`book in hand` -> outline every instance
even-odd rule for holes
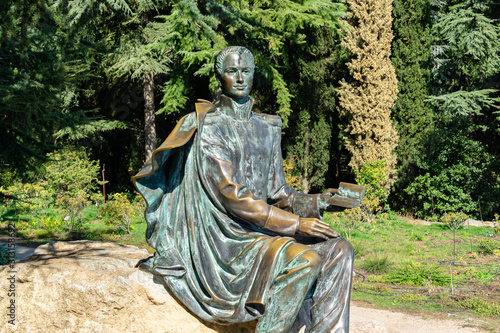
[[[328,201],[332,209],[332,211],[341,210],[349,208],[353,208],[361,206],[366,190],[365,186],[349,183],[342,182],[339,184],[339,188],[331,192],[334,194]]]

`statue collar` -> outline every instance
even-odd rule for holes
[[[247,121],[249,119],[254,101],[254,99],[250,97],[240,102],[236,101],[229,97],[225,95],[221,95],[218,107],[219,111],[237,120]]]

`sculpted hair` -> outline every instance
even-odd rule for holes
[[[221,78],[223,74],[223,69],[224,61],[227,55],[235,53],[237,54],[244,55],[242,54],[248,55],[251,60],[252,64],[252,69],[255,69],[255,63],[253,55],[247,48],[240,46],[229,46],[231,47],[227,47],[222,50],[216,55],[214,67],[216,75]]]

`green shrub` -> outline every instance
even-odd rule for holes
[[[1,244],[0,247],[0,265],[5,265],[9,263],[10,261],[10,254],[7,247],[7,244]]]
[[[482,284],[485,285],[489,285],[495,278],[497,274],[496,273],[494,270],[475,270],[473,274],[476,279]]]
[[[97,176],[100,169],[99,162],[91,160],[83,148],[79,149],[70,147],[47,154],[49,161],[44,164],[45,170],[45,174],[44,178],[48,187],[58,196],[61,194],[70,194],[74,196],[83,193],[88,198],[93,191],[97,188],[98,182]]]
[[[363,204],[366,208],[372,212],[378,211],[386,202],[389,194],[389,187],[387,186],[386,175],[386,162],[382,160],[371,162],[365,162],[360,169],[355,169],[356,180],[358,184],[366,186],[365,198]]]
[[[477,314],[485,316],[500,316],[500,305],[495,303],[489,303],[481,299],[475,298],[467,298],[458,302],[461,307],[473,310]]]
[[[401,302],[410,303],[417,303],[426,300],[426,297],[422,295],[409,293],[406,293],[401,296]]]
[[[403,264],[401,267],[394,271],[387,274],[386,279],[389,282],[400,284],[406,284],[418,286],[423,286],[429,282],[433,284],[442,286],[448,284],[450,281],[450,277],[442,271],[440,267],[434,266],[425,266],[417,262],[410,261]]]
[[[78,192],[75,194],[67,193],[63,194],[56,200],[56,204],[61,207],[57,211],[65,215],[64,220],[68,228],[68,232],[71,232],[77,229],[82,229],[83,227],[82,213],[85,208],[90,202],[85,194],[82,189],[82,191]]]
[[[367,253],[368,249],[368,248],[365,243],[361,242],[351,242],[351,243],[353,247],[355,259],[363,256]]]
[[[414,232],[412,231],[409,238],[410,241],[422,241],[424,240],[424,236],[423,234],[418,232]]]
[[[111,195],[111,199],[103,205],[101,209],[101,213],[105,221],[105,224],[113,226],[117,229],[125,231],[130,234],[131,232],[131,224],[132,218],[138,214],[137,206],[130,202],[125,193],[116,193]]]
[[[484,254],[493,254],[494,250],[498,249],[498,248],[500,244],[495,240],[491,238],[484,238],[480,240],[479,243],[480,252]]]
[[[54,233],[61,232],[64,225],[65,225],[65,221],[62,217],[46,216],[41,216],[40,219],[42,227],[49,231],[49,232]]]

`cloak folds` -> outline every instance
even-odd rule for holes
[[[162,276],[168,286],[181,301],[202,319],[220,323],[244,322],[256,319],[264,313],[272,283],[284,272],[285,266],[290,263],[290,254],[285,251],[295,240],[289,237],[280,237],[264,231],[252,231],[246,223],[227,210],[213,187],[206,185],[207,175],[211,173],[202,163],[200,134],[203,130],[205,115],[217,110],[216,106],[207,101],[200,101],[196,106],[196,112],[182,118],[167,139],[154,153],[149,163],[133,179],[134,184],[146,201],[147,205],[145,216],[148,225],[146,236],[149,245],[157,250],[154,257],[142,265],[143,268]],[[292,214],[276,208],[275,214]],[[281,131],[280,127],[276,129],[278,137]],[[278,206],[285,209],[281,201]]]

